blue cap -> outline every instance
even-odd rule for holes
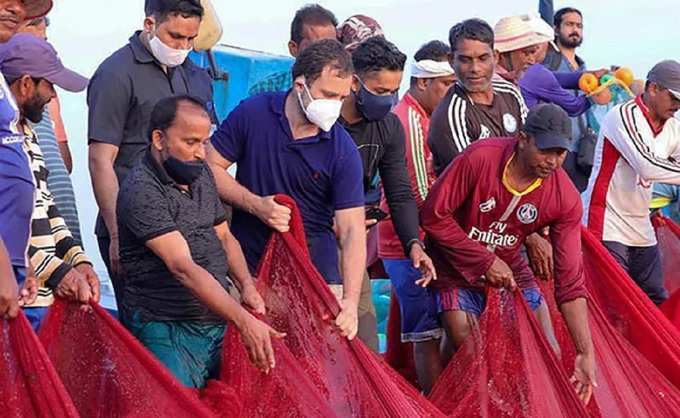
[[[534,138],[536,146],[540,149],[560,148],[569,150],[571,147],[571,142],[572,129],[571,120],[566,112],[560,107],[554,104],[548,103],[544,103],[533,107],[529,112],[523,127],[523,131]]]
[[[8,42],[0,45],[0,72],[8,79],[16,79],[26,75],[36,78],[42,78],[68,91],[75,92],[83,91],[87,87],[88,79],[64,66],[59,58],[55,49],[47,41],[34,35],[26,33],[15,34]]]

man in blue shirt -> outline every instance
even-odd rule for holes
[[[329,285],[342,286],[341,312],[335,322],[349,339],[357,333],[357,307],[366,258],[366,247],[362,163],[356,146],[347,132],[337,123],[343,99],[349,95],[353,69],[351,58],[338,41],[326,39],[314,42],[299,54],[292,70],[294,85],[288,92],[269,93],[244,100],[227,118],[213,136],[207,159],[214,173],[221,199],[234,206],[232,230],[242,246],[251,271],[255,271],[270,233],[270,227],[280,231],[287,231],[291,210],[275,203],[272,194],[283,193],[294,198],[301,212],[312,260]],[[237,163],[236,182],[225,172],[233,163]],[[339,264],[337,249],[339,244],[341,251]]]

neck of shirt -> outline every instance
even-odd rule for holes
[[[517,190],[512,184],[510,180],[510,167],[511,163],[515,158],[516,154],[514,152],[506,163],[503,172],[502,179],[502,183],[507,190],[514,196],[524,196],[530,193],[542,185],[542,178],[537,178],[531,183],[523,190]]]

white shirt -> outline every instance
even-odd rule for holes
[[[668,119],[660,131],[654,130],[648,118],[648,110],[639,96],[638,98],[614,107],[604,118],[595,151],[594,164],[587,190],[583,193],[584,213],[584,223],[601,241],[612,241],[635,247],[644,247],[656,245],[656,238],[649,216],[649,208],[652,197],[652,187],[654,182],[680,184],[680,121],[674,118]]]

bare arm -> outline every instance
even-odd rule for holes
[[[67,171],[71,175],[73,167],[72,157],[69,146],[68,147],[68,142],[59,142],[58,145],[61,156]]]
[[[89,146],[88,161],[92,185],[96,201],[108,231],[111,237],[117,237],[118,232],[116,216],[116,204],[119,188],[118,181],[114,169],[114,162],[117,156],[119,147],[106,143],[93,141]]]
[[[236,302],[212,275],[193,261],[188,244],[179,231],[173,231],[150,240],[146,242],[146,246],[152,250],[165,263],[172,275],[186,287],[203,303],[212,311],[227,321],[233,322],[239,330],[249,353],[251,359],[257,366],[266,371],[275,366],[274,354],[271,344],[271,337],[282,337],[283,335],[275,331],[264,323],[256,319]]]
[[[206,159],[212,171],[217,187],[220,198],[227,203],[256,216],[266,224],[280,232],[286,232],[289,228],[290,216],[291,210],[285,206],[276,203],[273,196],[261,197],[251,192],[246,188],[238,183],[232,176],[227,173],[227,169],[234,163],[227,160],[210,144],[208,144]]]
[[[339,210],[335,212],[336,231],[341,251],[340,261],[343,278],[343,299],[341,303],[341,311],[336,320],[336,324],[341,330],[342,334],[350,339],[354,338],[358,330],[358,305],[364,271],[366,267],[366,248],[365,213],[363,207]]]
[[[15,276],[12,267],[10,258],[7,252],[2,239],[0,239],[0,318],[13,318],[17,316],[19,312],[18,295],[18,288]]]
[[[593,344],[588,322],[587,303],[586,298],[578,298],[561,304],[560,309],[575,346],[577,355],[575,361],[574,373],[571,379],[572,383],[575,384],[577,393],[584,403],[588,403],[593,391],[593,386],[596,386],[595,377],[595,358]]]
[[[226,221],[214,227],[216,233],[221,242],[225,252],[227,255],[228,265],[231,277],[235,278],[240,283],[242,287],[248,285],[253,284],[253,279],[250,273],[240,244],[232,234]]]

